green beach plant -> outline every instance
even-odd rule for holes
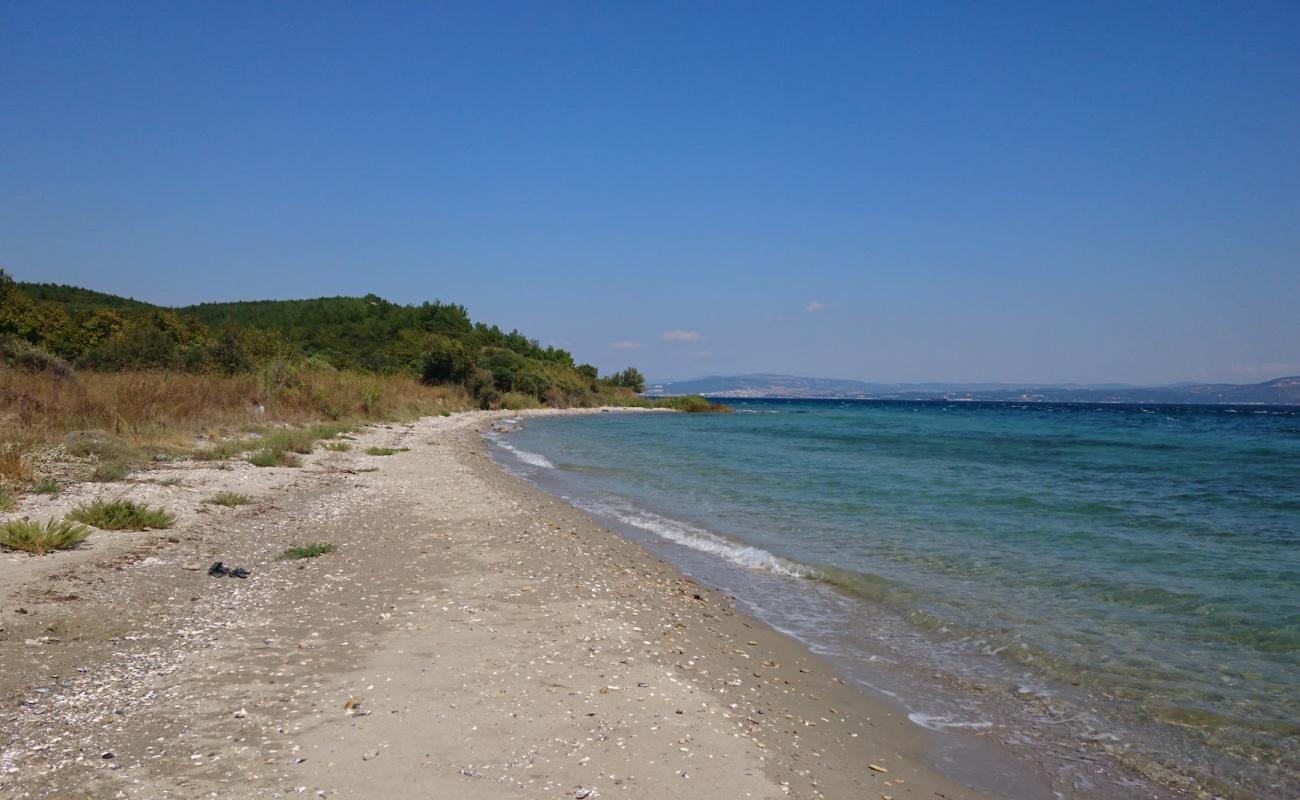
[[[351,451],[352,447],[350,443],[338,441],[324,442],[321,446],[327,450],[335,452],[346,452]]]
[[[11,520],[0,525],[0,547],[35,554],[43,554],[56,550],[75,548],[90,535],[90,530],[86,526],[65,520],[50,520],[43,524],[27,520]]]
[[[301,466],[301,458],[294,453],[286,450],[262,449],[248,457],[248,462],[258,467],[272,467],[276,466],[293,467]]]
[[[161,508],[153,508],[124,499],[107,501],[99,500],[78,506],[67,516],[69,520],[87,524],[105,530],[138,530],[163,529],[171,527],[175,521],[175,516]]]
[[[366,449],[365,454],[373,456],[390,456],[400,452],[397,448],[374,446]]]
[[[235,507],[251,503],[252,499],[247,495],[233,492],[220,492],[210,497],[203,501],[209,504],[230,507]]]
[[[52,478],[47,478],[36,484],[31,491],[36,494],[41,494],[56,495],[60,493],[62,489],[62,485],[56,480]]]
[[[333,552],[337,549],[335,544],[329,543],[316,543],[304,546],[297,546],[291,547],[282,552],[278,557],[279,560],[295,560],[307,558],[313,558]]]

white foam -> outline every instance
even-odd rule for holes
[[[521,462],[534,466],[542,468],[551,469],[555,468],[554,464],[548,460],[545,456],[517,448],[503,440],[497,439],[496,444],[502,448],[510,452]]]
[[[916,712],[908,714],[909,720],[922,727],[936,731],[942,731],[956,729],[984,729],[992,727],[992,723],[988,721],[960,721],[946,715],[933,715]]]
[[[664,539],[700,552],[716,556],[743,567],[791,577],[810,577],[813,573],[807,568],[782,558],[760,548],[739,544],[687,523],[667,518],[642,509],[612,506],[592,503],[586,510],[611,515],[628,524],[656,535]]]

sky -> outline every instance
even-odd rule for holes
[[[476,319],[515,328],[610,371],[633,363],[654,380],[759,371],[883,381],[1123,382],[1256,381],[1300,371],[1300,3],[902,2],[47,3],[9,1],[0,24],[0,266],[20,280],[75,284],[164,304],[375,293],[397,302],[462,302]]]

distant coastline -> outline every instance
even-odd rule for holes
[[[726,400],[748,399],[759,400],[786,399],[957,402],[1134,404],[1256,406],[1300,406],[1300,376],[1290,376],[1252,384],[1178,384],[1150,387],[1119,385],[1069,385],[963,384],[928,383],[924,384],[884,384],[850,380],[811,378],[781,375],[759,374],[735,376],[714,376],[683,381],[663,382],[649,386],[645,394],[651,398],[688,394]]]

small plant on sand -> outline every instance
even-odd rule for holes
[[[32,489],[32,493],[39,494],[57,495],[62,491],[62,486],[59,482],[52,478],[47,478],[36,484]]]
[[[119,462],[102,462],[96,466],[92,474],[92,480],[100,482],[112,482],[124,480],[129,475],[129,470],[127,466]]]
[[[209,498],[203,502],[210,504],[228,507],[234,507],[248,504],[252,502],[250,497],[244,494],[229,492],[220,492]]]
[[[106,530],[143,530],[169,528],[174,524],[176,516],[160,508],[152,508],[123,499],[108,501],[98,500],[91,503],[78,506],[68,515],[68,519]]]
[[[278,556],[278,560],[294,560],[308,558],[313,558],[333,552],[337,549],[335,545],[330,543],[316,543],[311,545],[290,547],[283,552]]]
[[[400,451],[397,448],[381,447],[376,446],[367,448],[365,451],[367,455],[376,456],[390,456],[395,454]]]
[[[258,451],[249,457],[248,461],[255,466],[262,467],[272,467],[276,466],[295,467],[301,466],[301,459],[295,454],[286,450],[264,449]]]
[[[219,442],[208,447],[197,450],[192,453],[192,459],[205,461],[214,460],[218,461],[234,457],[257,446],[257,440],[246,438]]]
[[[353,471],[359,473],[364,473],[380,471],[378,467],[363,467],[361,468],[357,468]]]
[[[327,442],[322,445],[322,447],[327,450],[337,452],[346,452],[351,451],[352,446],[346,442]]]
[[[36,554],[42,554],[61,549],[69,549],[77,546],[89,536],[90,531],[86,526],[63,520],[50,520],[43,524],[27,520],[14,520],[0,524],[0,547]]]
[[[171,477],[157,481],[158,485],[166,487],[173,487],[182,485],[183,479],[179,477]]]
[[[10,489],[4,486],[0,485],[0,512],[10,511],[16,504],[16,498]]]

